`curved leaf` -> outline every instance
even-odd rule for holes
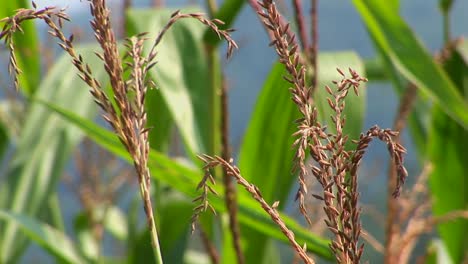
[[[53,228],[46,224],[41,223],[32,218],[27,216],[6,211],[0,209],[0,219],[1,219],[16,226],[21,229],[23,233],[40,246],[49,252],[53,256],[58,258],[65,263],[77,264],[82,263],[86,263],[79,254],[74,245],[71,239],[61,232]]]
[[[287,74],[283,64],[276,63],[270,72],[258,98],[241,147],[239,157],[239,167],[245,178],[257,186],[261,186],[262,194],[265,200],[270,202],[274,199],[280,201],[280,209],[284,206],[295,178],[291,173],[292,163],[294,152],[292,146],[294,139],[292,135],[295,131],[294,121],[298,118],[299,114],[291,100],[289,90],[290,84],[282,77]],[[264,263],[264,259],[272,253],[267,251],[270,238],[257,230],[244,225],[241,229],[244,240],[243,246],[246,263]]]
[[[371,0],[353,0],[354,4],[361,15],[374,42],[380,51],[382,56],[389,57],[386,61],[390,61],[399,71],[406,78],[415,84],[426,93],[450,116],[463,126],[468,129],[468,105],[447,75],[434,61],[395,9],[388,9],[386,2]]]

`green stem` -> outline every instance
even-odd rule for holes
[[[208,12],[210,18],[214,18],[213,17],[215,13],[218,8],[217,7],[216,1],[214,0],[206,0],[207,4]]]
[[[150,233],[153,247],[153,251],[156,262],[156,264],[163,264],[162,256],[160,247],[159,240],[152,208],[150,192],[149,187],[146,180],[150,178],[149,171],[147,171],[147,177],[141,177],[140,184],[140,191],[144,202],[145,212],[146,210],[148,224],[150,229]]]
[[[450,20],[449,11],[445,11],[442,13],[443,19],[443,31],[444,43],[449,43],[451,38],[450,35]]]
[[[220,127],[220,97],[221,77],[219,61],[219,56],[215,47],[210,45],[211,44],[206,44],[206,47],[208,59],[210,80],[210,89],[209,95],[210,115],[209,117],[211,121],[209,125],[210,127],[210,139],[208,143],[207,150],[211,155],[220,155],[221,145],[220,147],[221,137],[219,129]]]

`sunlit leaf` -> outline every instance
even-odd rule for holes
[[[430,96],[441,108],[446,113],[464,127],[468,129],[468,103],[463,98],[457,89],[454,84],[440,66],[436,64],[430,55],[398,13],[397,10],[387,8],[387,2],[372,0],[352,0],[360,14],[372,38],[374,43],[378,48],[382,56],[385,56],[401,74]]]

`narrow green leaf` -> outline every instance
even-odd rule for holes
[[[41,223],[34,219],[25,215],[9,212],[4,210],[0,210],[0,219],[16,226],[26,235],[44,249],[48,251],[53,256],[58,258],[65,263],[77,264],[82,263],[86,263],[78,253],[74,245],[72,240],[63,233],[53,228],[46,224]]]
[[[465,102],[453,83],[440,67],[434,61],[396,10],[388,9],[386,2],[371,0],[352,0],[360,14],[367,27],[369,33],[374,41],[374,43],[382,52],[381,56],[387,56],[392,63],[403,76],[415,84],[426,93],[450,116],[466,128],[468,128],[468,104]]]
[[[50,221],[46,221],[49,223],[55,228],[59,230],[60,231],[65,232],[65,226],[63,216],[64,216],[62,211],[60,207],[60,202],[57,191],[50,196],[50,197],[47,204],[47,209],[48,211],[47,215],[49,219],[50,217]]]
[[[372,82],[373,81],[385,81],[389,79],[389,77],[382,59],[380,56],[378,56],[373,58],[365,60],[364,65],[365,63],[365,75],[368,80]]]
[[[77,128],[62,121],[59,116],[53,116],[49,110],[40,105],[33,102],[25,118],[15,153],[8,164],[7,173],[2,184],[10,191],[6,209],[18,213],[34,216],[41,212],[50,196],[55,190],[56,185],[74,148],[81,138],[82,134]],[[43,81],[37,94],[37,98],[44,98],[54,102],[58,105],[72,109],[78,114],[93,119],[96,114],[96,107],[89,94],[87,86],[79,78],[67,55],[63,55],[52,68]],[[3,255],[0,262],[9,262],[19,257],[24,247],[24,237],[18,234],[18,227],[9,223],[4,226],[0,226],[0,251]],[[98,48],[94,46],[86,46],[81,48],[77,48],[77,52],[84,56],[92,66],[93,72],[98,79],[104,84],[104,68],[99,66],[103,64],[92,52]]]
[[[179,163],[156,151],[152,150],[149,156],[149,165],[152,177],[168,185],[189,197],[194,197],[198,196],[196,189],[198,182],[202,177],[201,171],[195,170]],[[40,102],[57,113],[69,122],[77,126],[91,139],[109,151],[129,162],[132,162],[130,157],[114,134],[83,118],[63,108],[44,101]],[[239,219],[241,223],[268,235],[283,242],[287,242],[286,238],[270,218],[253,199],[241,191],[239,194]],[[281,217],[294,233],[296,238],[300,244],[307,243],[307,249],[324,258],[331,259],[332,255],[328,245],[328,241],[313,234],[289,217],[281,213]],[[220,196],[210,195],[210,201],[216,210],[220,212],[225,212],[225,208],[223,196],[224,191],[222,186],[218,184],[214,188]]]

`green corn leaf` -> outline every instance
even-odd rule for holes
[[[39,222],[35,219],[22,214],[10,212],[4,210],[0,210],[0,221],[10,223],[16,226],[28,237],[52,255],[64,263],[77,264],[82,263],[86,263],[77,250],[72,240],[63,233],[46,224]]]
[[[434,169],[430,176],[429,181],[433,198],[433,211],[435,215],[442,215],[454,210],[464,210],[468,209],[468,186],[466,178],[468,151],[465,146],[468,144],[468,130],[458,124],[452,120],[438,107],[434,107],[432,114],[432,125],[429,133],[428,146],[429,158],[433,165]],[[468,239],[466,235],[468,232],[468,219],[459,219],[438,225],[439,234],[442,240],[445,245],[453,263],[462,263],[468,249]],[[445,70],[449,73],[452,80],[463,94],[468,98],[468,42],[461,42],[455,49],[449,58],[444,63]]]
[[[375,0],[353,0],[354,4],[361,16],[375,45],[380,51],[382,56],[386,56],[396,69],[407,79],[415,84],[428,95],[439,105],[442,110],[464,127],[468,129],[468,105],[459,92],[454,84],[443,70],[435,62],[408,26],[403,20],[396,10],[387,8],[387,3]]]

